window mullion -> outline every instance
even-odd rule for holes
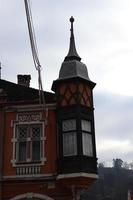
[[[32,161],[32,127],[30,124],[28,127],[28,141],[29,139],[28,143],[29,157],[28,156],[29,161]]]

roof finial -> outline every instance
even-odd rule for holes
[[[74,37],[73,29],[73,25],[74,19],[72,15],[70,19],[71,25],[71,30],[70,28],[71,34],[71,38],[73,36]]]
[[[72,15],[70,19],[71,25],[71,29],[70,30],[71,34],[70,39],[70,43],[68,55],[65,57],[65,61],[73,60],[77,60],[80,61],[81,59],[78,54],[76,50],[75,44],[74,33],[73,25],[74,19]]]

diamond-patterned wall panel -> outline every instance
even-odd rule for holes
[[[59,102],[57,103],[61,106],[65,106],[77,104],[81,103],[79,104],[89,107],[91,106],[91,92],[90,88],[86,85],[82,83],[76,84],[67,83],[67,84],[61,86],[59,92],[59,98],[58,96]]]

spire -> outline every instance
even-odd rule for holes
[[[75,44],[74,33],[73,25],[74,19],[73,17],[70,18],[71,26],[70,33],[71,31],[70,42],[69,51],[67,55],[68,56],[66,56],[64,61],[75,60],[73,59],[80,61],[81,59],[78,54],[76,50]]]

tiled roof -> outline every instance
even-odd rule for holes
[[[4,80],[1,79],[0,82],[0,93],[3,93],[7,95],[7,98],[8,102],[24,102],[24,101],[28,102],[32,102],[37,103],[39,98],[39,90],[33,88],[22,86],[18,84],[14,83]],[[54,93],[50,92],[44,92],[45,99],[46,103],[51,103],[55,102],[55,97]]]

